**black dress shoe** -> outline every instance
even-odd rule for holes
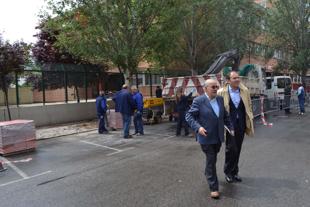
[[[236,182],[242,182],[242,180],[240,176],[236,175],[235,174],[234,179]]]
[[[234,181],[233,177],[229,176],[225,176],[225,180],[229,183],[233,183]]]

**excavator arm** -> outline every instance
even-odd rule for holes
[[[232,50],[222,53],[217,56],[212,64],[209,68],[203,75],[215,74],[219,73],[228,62],[233,61],[232,71],[238,71],[238,69],[240,61],[240,57],[238,51],[239,50],[234,49]]]

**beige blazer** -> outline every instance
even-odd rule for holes
[[[247,87],[241,83],[240,84],[239,86],[240,90],[240,96],[244,104],[246,113],[246,128],[245,133],[249,136],[253,136],[254,134],[253,116],[252,105],[251,99],[249,91]],[[223,88],[219,89],[218,94],[219,95],[223,97],[224,101],[224,106],[226,110],[230,113],[230,108],[229,104],[230,98],[228,88],[228,84],[225,84]]]

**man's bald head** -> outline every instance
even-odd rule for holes
[[[127,84],[123,84],[122,89],[127,89],[128,87],[128,85]]]
[[[209,79],[205,81],[204,88],[205,91],[209,97],[211,99],[215,98],[217,95],[217,91],[219,88],[219,82],[215,79]]]
[[[215,84],[219,85],[219,82],[215,79],[207,79],[204,84],[204,86],[206,89],[208,85],[212,84],[216,83]]]

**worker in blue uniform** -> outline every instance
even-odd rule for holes
[[[99,95],[96,99],[96,104],[97,116],[99,121],[98,132],[100,134],[104,134],[108,133],[108,131],[105,126],[105,120],[107,108],[107,101],[104,95],[104,91],[100,91],[99,94]]]

